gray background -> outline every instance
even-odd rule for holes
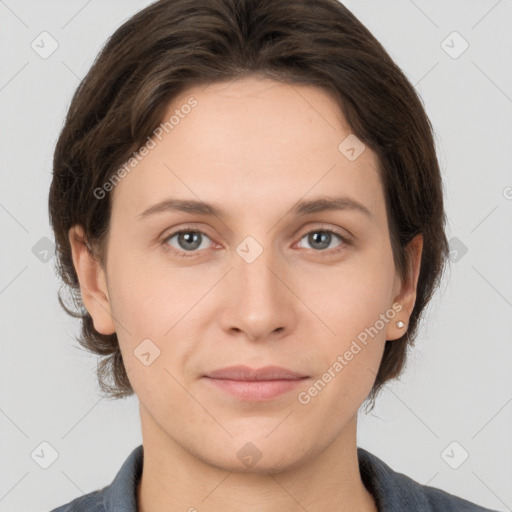
[[[372,414],[360,415],[358,444],[379,456],[393,468],[424,484],[434,486],[499,511],[512,510],[512,319],[512,171],[512,0],[386,0],[352,0],[345,3],[382,43],[418,90],[433,124],[444,179],[452,254],[451,269],[431,306],[403,377],[387,386]],[[79,325],[61,310],[56,298],[59,285],[54,273],[47,205],[53,149],[72,94],[109,35],[125,20],[150,2],[133,0],[0,1],[0,143],[1,157],[0,220],[1,224],[0,277],[1,346],[0,373],[0,512],[43,512],[110,483],[130,451],[141,442],[137,398],[115,401],[101,398],[94,373],[96,360],[72,341]],[[39,36],[46,30],[59,46],[47,59],[39,54],[52,48],[50,36]],[[41,443],[48,442],[59,455],[46,470],[39,465],[51,462],[51,450]],[[456,30],[470,46],[463,54],[464,40],[450,34]],[[461,464],[465,451],[470,456]],[[30,456],[35,451],[45,457]]]

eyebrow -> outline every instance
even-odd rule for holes
[[[347,196],[338,196],[336,197],[321,197],[310,200],[301,200],[291,209],[291,213],[297,216],[304,216],[319,212],[339,210],[346,210],[359,212],[370,218],[374,217],[369,209],[361,203]],[[206,202],[194,200],[187,200],[171,198],[155,204],[138,215],[140,221],[152,215],[164,212],[175,211],[198,215],[215,216],[221,218],[228,216],[220,207]]]

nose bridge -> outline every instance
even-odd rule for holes
[[[240,258],[236,265],[236,271],[244,286],[244,296],[253,299],[260,299],[271,300],[279,292],[278,288],[283,285],[276,279],[274,267],[275,267],[276,257],[272,252],[272,248],[268,247],[262,250],[260,254],[255,254],[256,249],[251,246],[246,254],[251,256],[251,259],[246,259],[239,254]],[[237,253],[242,252],[243,244],[237,249]]]
[[[292,305],[290,301],[290,292],[285,285],[286,275],[282,275],[284,266],[279,264],[277,255],[273,251],[270,237],[266,237],[267,244],[263,246],[253,237],[249,236],[237,246],[234,261],[234,268],[230,278],[238,281],[231,288],[234,292],[231,301],[230,314],[226,317],[228,323],[225,327],[242,331],[251,339],[261,338],[271,334],[275,330],[288,329],[293,318]]]
[[[262,246],[254,237],[250,236],[240,243],[236,250],[239,257],[236,266],[236,273],[243,284],[242,297],[245,297],[249,303],[253,302],[257,303],[262,310],[267,306],[270,307],[272,302],[282,295],[282,284],[275,276],[276,259],[269,236],[265,246]]]

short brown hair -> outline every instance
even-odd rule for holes
[[[71,295],[76,312],[68,307],[59,291],[59,301],[68,313],[81,319],[80,345],[103,357],[98,363],[97,375],[101,389],[111,397],[119,398],[134,394],[123,363],[116,333],[104,336],[94,329],[92,319],[81,301],[79,282],[73,264],[68,232],[73,225],[83,225],[86,238],[99,260],[104,262],[111,210],[111,194],[99,200],[93,192],[101,187],[146,140],[160,123],[162,115],[170,101],[189,87],[236,79],[250,75],[273,79],[285,83],[317,86],[334,95],[353,133],[377,154],[385,196],[394,261],[398,274],[404,278],[408,268],[407,245],[416,234],[423,234],[423,251],[415,306],[410,317],[407,331],[401,338],[387,342],[379,370],[369,398],[372,403],[383,383],[400,375],[405,363],[408,345],[414,343],[421,314],[438,285],[448,255],[441,177],[434,144],[432,128],[417,92],[382,46],[351,12],[336,0],[161,0],[150,5],[125,22],[109,39],[75,93],[55,149],[52,180],[49,197],[49,211],[57,248],[57,271]]]

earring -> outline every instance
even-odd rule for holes
[[[400,329],[404,327],[405,325],[403,321],[397,321],[396,324],[396,326]]]

